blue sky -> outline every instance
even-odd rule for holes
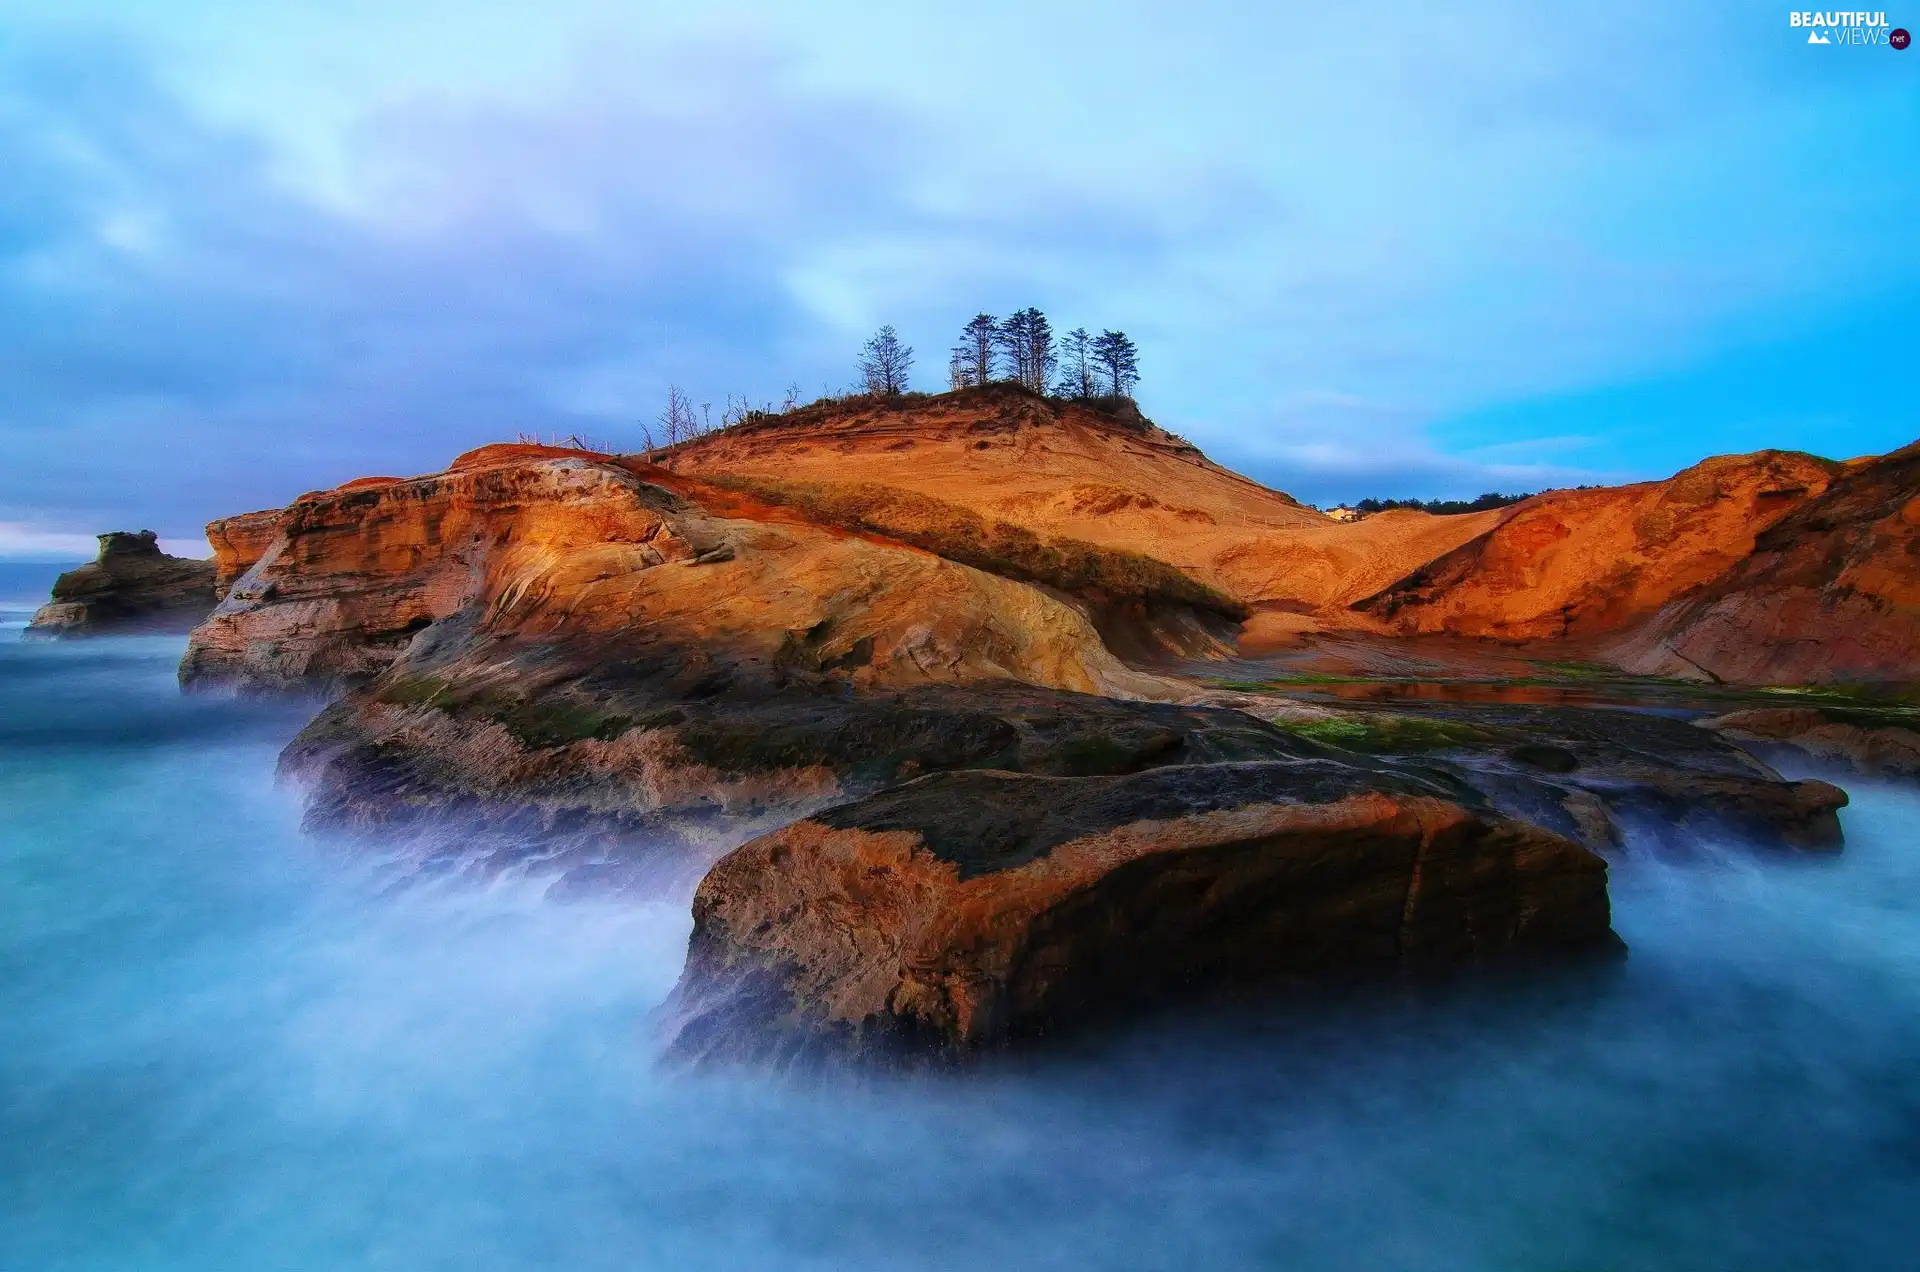
[[[785,4],[421,3],[12,0],[0,13],[0,556],[83,554],[95,529],[147,527],[190,541],[203,521],[365,474],[429,471],[463,448],[528,432],[583,432],[629,446],[673,381],[702,401],[844,387],[861,339],[889,321],[919,350],[918,383],[936,389],[958,327],[974,312],[1038,304],[1060,325],[1125,328],[1141,344],[1144,408],[1222,461],[1314,502],[1660,477],[1711,453],[1787,445],[1839,456],[1882,451],[1920,436],[1909,367],[1920,344],[1920,51],[1807,45],[1783,7],[1682,2],[1630,12],[1609,4]]]

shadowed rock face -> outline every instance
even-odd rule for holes
[[[820,814],[748,843],[719,862],[700,885],[686,971],[665,1011],[674,1059],[789,1063],[831,1057],[956,1061],[1170,995],[1372,967],[1435,968],[1526,953],[1613,947],[1602,859],[1568,840],[1484,809],[1472,810],[1420,778],[1318,760],[1171,767],[1129,777],[1051,778],[982,772],[935,775]]]
[[[1699,837],[1728,836],[1758,845],[1817,851],[1839,849],[1843,836],[1836,812],[1847,804],[1845,792],[1820,780],[1789,781],[1746,751],[1709,732],[1674,719],[1650,713],[1525,706],[1435,706],[1412,716],[1359,712],[1348,717],[1364,724],[1372,718],[1380,740],[1354,742],[1398,757],[1399,764],[1417,762],[1434,775],[1445,773],[1504,812],[1599,848],[1621,843],[1627,824],[1682,842]]]
[[[35,612],[25,635],[36,638],[61,638],[97,635],[187,632],[210,613],[215,603],[215,562],[174,557],[161,552],[154,531],[137,532],[115,532],[99,535],[99,557],[93,562],[61,575],[52,589],[52,601]]]

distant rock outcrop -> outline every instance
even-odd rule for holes
[[[98,635],[187,632],[207,617],[215,602],[215,562],[207,560],[174,557],[160,552],[155,531],[113,532],[98,536],[100,546],[97,560],[61,575],[52,588],[52,600],[34,614],[25,634],[35,638],[62,638]]]

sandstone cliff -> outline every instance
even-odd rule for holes
[[[1756,538],[1752,552],[1693,594],[1675,600],[1615,651],[1622,666],[1659,674],[1703,675],[1729,683],[1772,684],[1920,680],[1920,468],[1920,442],[1880,458],[1850,464],[1819,491],[1768,523]]]
[[[1381,620],[1398,634],[1444,634],[1510,640],[1580,639],[1618,631],[1716,577],[1749,555],[1760,532],[1824,492],[1840,466],[1795,452],[1769,451],[1710,459],[1664,481],[1614,488],[1548,493],[1515,505],[1482,533],[1355,605],[1355,610]]]
[[[304,496],[273,519],[270,538],[256,513],[237,535],[229,522],[210,529],[235,560],[259,552],[193,639],[181,670],[185,683],[231,681],[256,686],[366,681],[393,666],[422,631],[457,619],[460,653],[483,657],[503,641],[675,651],[683,668],[705,667],[732,680],[776,683],[801,670],[836,674],[860,686],[1003,678],[1081,691],[1130,695],[1150,684],[1106,651],[1083,609],[1065,598],[880,537],[850,534],[632,460],[541,447],[494,446],[463,456],[445,473],[414,479],[380,479]],[[425,644],[437,666],[455,656],[445,627]]]
[[[208,615],[215,602],[215,564],[211,561],[174,557],[161,552],[154,531],[100,534],[97,560],[61,575],[54,585],[51,602],[35,612],[25,634],[31,638],[50,638],[122,634],[187,632]]]
[[[1163,563],[1252,610],[1248,633],[1257,641],[1325,627],[1370,626],[1346,607],[1491,527],[1499,511],[1448,518],[1402,511],[1344,525],[1208,460],[1197,448],[1137,417],[1039,397],[1009,384],[892,404],[869,402],[814,407],[698,440],[676,449],[669,461],[677,471],[756,481],[825,503],[818,491],[884,489],[918,496],[924,520],[950,518],[957,508],[985,522],[1013,525],[1044,540],[1068,540],[1134,554]]]

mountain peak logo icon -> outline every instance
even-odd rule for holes
[[[1812,30],[1809,34],[1807,43],[1811,45],[1823,45],[1830,44],[1830,39],[1818,30]]]

